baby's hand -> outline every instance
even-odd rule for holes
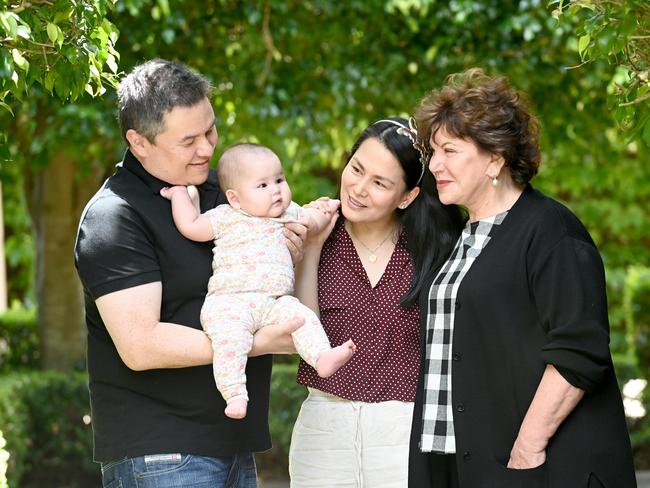
[[[341,203],[339,199],[329,199],[329,198],[324,202],[326,203],[328,207],[328,211],[327,213],[331,214],[336,213],[339,208]]]
[[[340,205],[340,200],[327,197],[322,197],[304,206],[306,217],[305,222],[308,229],[308,239],[313,242],[323,243],[333,228],[338,218],[338,209]]]
[[[173,196],[176,192],[183,192],[188,193],[187,187],[183,186],[174,186],[170,187],[165,187],[160,190],[160,195],[169,200],[171,200]]]
[[[320,198],[303,206],[309,208],[314,208],[319,210],[328,216],[336,212],[340,206],[340,200],[336,199],[331,199],[328,197],[320,197]]]

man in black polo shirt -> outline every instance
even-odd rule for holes
[[[164,60],[151,60],[139,66],[123,79],[118,93],[119,115],[122,133],[129,147],[116,171],[89,202],[81,218],[75,250],[76,266],[84,288],[88,337],[88,365],[96,461],[102,463],[103,487],[224,487],[253,488],[257,486],[253,452],[269,449],[268,410],[271,352],[294,352],[290,334],[300,325],[300,320],[257,332],[246,372],[250,394],[249,415],[241,421],[225,418],[223,400],[216,389],[211,368],[212,347],[198,320],[211,273],[212,243],[199,243],[187,240],[175,228],[169,202],[158,194],[163,185],[197,185],[202,212],[226,201],[209,166],[218,138],[210,100],[210,82],[182,65]],[[301,254],[305,228],[295,224],[288,232],[288,245],[295,259]]]

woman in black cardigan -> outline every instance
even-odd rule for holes
[[[503,77],[490,78],[477,68],[449,77],[447,85],[423,99],[416,116],[423,140],[429,141],[432,152],[429,167],[435,177],[441,202],[465,206],[470,219],[448,261],[434,273],[420,298],[422,362],[411,437],[409,487],[521,488],[630,488],[636,485],[624,413],[609,350],[609,330],[603,265],[595,245],[581,222],[564,206],[533,189],[529,183],[539,167],[538,124],[517,93]]]

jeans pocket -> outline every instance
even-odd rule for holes
[[[134,473],[137,478],[145,478],[169,473],[180,470],[191,461],[192,455],[183,455],[179,453],[172,453],[170,454],[164,454],[148,455],[134,459]]]
[[[547,467],[546,463],[531,469],[511,469],[497,462],[495,465],[494,474],[495,488],[548,488],[547,473]]]
[[[121,488],[130,486],[129,482],[127,481],[123,484],[123,478],[128,476],[131,471],[131,464],[130,459],[126,458],[112,461],[105,463],[101,463],[100,467],[101,471],[103,488]]]
[[[149,455],[134,459],[134,477],[137,488],[212,488],[216,486],[226,486],[232,464],[232,459],[209,458],[184,454],[162,454],[158,455]]]
[[[112,461],[106,463],[102,463],[101,462],[100,467],[102,474],[103,474],[107,473],[122,463],[128,460],[126,457],[121,459]]]
[[[105,485],[103,485],[103,488],[123,488],[122,481],[120,478],[118,478],[109,483]]]

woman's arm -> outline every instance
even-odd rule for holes
[[[305,245],[303,260],[296,264],[295,271],[295,277],[294,296],[313,311],[319,317],[318,294],[318,267],[322,248],[325,241],[331,232],[338,218],[336,211],[329,214],[329,220],[324,227],[321,227],[319,232],[312,233],[310,228]]]
[[[303,260],[297,264],[295,268],[295,275],[294,296],[302,303],[313,311],[319,317],[318,294],[318,267],[322,246],[312,245],[306,245]]]
[[[561,424],[577,405],[584,395],[584,391],[571,385],[564,378],[553,365],[547,365],[532,402],[521,425],[518,435],[511,450],[508,468],[517,469],[527,469],[536,467],[544,463],[546,459],[546,446]]]

